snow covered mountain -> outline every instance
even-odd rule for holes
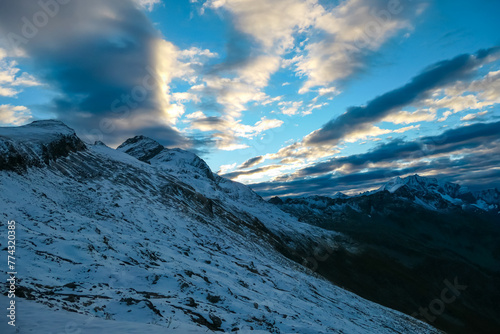
[[[391,193],[405,197],[409,197],[413,196],[415,202],[422,205],[435,210],[446,208],[450,205],[456,205],[461,206],[465,209],[480,209],[486,211],[500,211],[500,192],[496,189],[488,189],[481,191],[470,192],[468,188],[454,183],[438,181],[438,178],[428,178],[417,175],[413,175],[402,179],[398,177],[394,178],[374,192],[387,191]]]
[[[171,331],[181,333],[216,331],[244,333],[250,330],[265,333],[437,333],[436,329],[416,319],[366,300],[333,284],[300,264],[307,256],[315,257],[319,246],[340,247],[351,254],[357,254],[357,244],[341,233],[326,230],[303,222],[265,201],[245,186],[214,175],[203,160],[186,151],[165,149],[151,139],[139,136],[128,140],[115,151],[99,142],[93,145],[83,143],[70,128],[57,121],[40,121],[17,128],[0,128],[0,226],[5,232],[7,220],[16,220],[16,241],[17,296],[27,313],[19,312],[16,329],[21,333],[44,328],[58,333],[71,328],[86,333],[119,332],[130,333]],[[2,334],[13,330],[2,320],[0,327]],[[43,318],[54,316],[54,310],[58,316],[50,325]],[[1,239],[0,246],[6,257],[6,239]],[[7,298],[1,297],[3,306]]]
[[[443,281],[456,278],[468,286],[467,290],[453,306],[447,307],[444,315],[436,318],[432,324],[450,333],[497,333],[500,326],[500,306],[494,300],[500,299],[500,289],[496,282],[500,281],[500,210],[499,193],[497,189],[472,192],[459,185],[414,175],[403,179],[397,178],[391,180],[377,190],[350,197],[338,197],[315,196],[296,198],[272,198],[269,202],[296,217],[301,221],[340,233],[350,238],[357,245],[357,252],[337,251],[326,260],[318,264],[318,272],[339,285],[344,286],[364,297],[387,306],[424,319],[418,310],[424,305],[435,299],[443,288]]]

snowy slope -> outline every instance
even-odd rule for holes
[[[120,321],[106,320],[98,317],[88,316],[72,312],[67,312],[60,308],[54,307],[52,308],[46,305],[25,299],[19,298],[16,303],[19,313],[17,321],[18,333],[58,333],[68,333],[75,334],[79,333],[92,334],[100,334],[104,333],[109,334],[165,334],[166,330],[165,326],[128,321]],[[193,324],[184,324],[176,323],[168,327],[168,333],[179,334],[195,334],[206,333],[206,329],[203,329]],[[0,333],[5,334],[16,333],[16,328],[9,325],[4,321],[0,321]],[[0,305],[6,305],[10,302],[6,296],[0,295]]]
[[[329,238],[334,236],[321,229],[316,229],[303,224],[288,224],[295,219],[264,200],[245,185],[224,178],[212,172],[206,163],[195,154],[181,149],[168,149],[161,146],[158,142],[143,136],[137,136],[126,141],[116,149],[151,165],[175,178],[212,201],[219,203],[234,214],[239,215],[250,215],[256,218],[275,234],[293,237],[295,243],[308,243],[317,238]],[[307,234],[302,230],[307,228]]]
[[[313,241],[346,242],[342,235],[302,223],[263,200],[245,186],[220,178],[205,169],[201,159],[181,150],[159,150],[141,161],[130,155],[101,144],[83,146],[71,130],[57,122],[45,122],[28,136],[20,133],[31,126],[14,129],[0,129],[3,156],[16,154],[21,160],[7,160],[0,170],[0,228],[5,229],[6,220],[16,220],[18,245],[16,254],[20,296],[33,301],[22,301],[30,317],[19,317],[18,328],[22,334],[36,328],[36,322],[54,307],[61,321],[54,321],[51,331],[64,333],[63,322],[100,318],[88,328],[82,326],[82,332],[98,333],[130,327],[155,332],[152,325],[179,331],[193,329],[244,332],[251,329],[276,333],[438,333],[432,327],[400,313],[365,300],[334,285],[281,254],[278,250],[291,252]],[[62,140],[69,145],[66,150],[50,150],[52,144]],[[45,159],[45,151],[52,152],[49,159]],[[38,164],[29,163],[34,158],[39,157]],[[6,242],[2,238],[0,246],[4,250]],[[130,154],[142,151],[137,147]]]

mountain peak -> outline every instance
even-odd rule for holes
[[[64,127],[70,129],[65,123],[59,120],[55,119],[50,119],[46,120],[36,120],[31,123],[24,126],[38,127],[49,128]]]
[[[448,182],[431,177],[425,177],[415,174],[402,179],[399,177],[395,177],[375,191],[376,192],[388,190],[391,194],[402,196],[414,196],[418,198],[417,202],[421,203],[423,199],[428,202],[429,206],[435,208],[439,207],[443,208],[448,206],[447,202],[456,205],[471,205],[475,208],[482,209],[486,211],[493,210],[497,210],[500,206],[500,193],[495,189],[488,189],[472,192],[466,187],[456,183]]]
[[[388,191],[391,193],[393,193],[398,189],[406,183],[399,177],[399,176],[392,179],[385,184],[379,188],[379,191],[387,190]]]
[[[404,178],[397,177],[393,178],[379,188],[378,192],[379,191],[387,190],[391,193],[393,193],[403,186],[406,186],[411,189],[425,192],[431,189],[435,189],[442,188],[446,191],[451,191],[453,192],[458,191],[459,185],[447,182],[439,182],[437,178],[432,178],[421,176],[417,174],[413,174]]]
[[[116,149],[128,154],[136,158],[141,161],[158,166],[169,171],[182,174],[188,174],[192,177],[204,176],[214,181],[214,176],[206,162],[195,154],[191,152],[177,148],[171,149],[167,149],[155,140],[145,136],[141,135],[128,139]]]
[[[116,149],[120,151],[128,154],[142,161],[146,162],[151,159],[157,155],[165,149],[161,144],[154,140],[148,137],[141,135],[128,139]]]
[[[75,131],[62,122],[57,120],[39,120],[26,125],[15,127],[0,127],[0,136],[2,137],[21,142],[28,142],[47,143],[51,141],[56,137],[60,137],[61,135],[70,136],[76,136]]]
[[[32,166],[42,167],[51,161],[63,156],[68,156],[69,153],[79,151],[86,149],[85,145],[77,136],[74,130],[70,128],[62,122],[57,120],[44,120],[40,121],[35,121],[27,125],[16,127],[0,127],[0,170],[12,170],[21,171]]]
[[[285,203],[283,201],[279,196],[275,196],[268,200],[269,203],[277,205],[281,205]]]
[[[423,186],[434,185],[438,185],[438,180],[435,178],[424,177],[417,175],[419,174],[414,174],[403,179],[405,184],[411,186]]]
[[[337,199],[337,198],[344,199],[349,197],[349,196],[341,192],[339,192],[335,193],[332,197],[332,198]]]

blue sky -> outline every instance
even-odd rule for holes
[[[147,135],[170,147],[179,147],[197,152],[220,174],[250,185],[263,196],[282,195],[332,194],[338,191],[354,193],[375,188],[393,176],[418,173],[472,186],[499,185],[499,163],[500,43],[499,2],[483,0],[472,3],[466,1],[355,0],[339,1],[301,0],[196,0],[187,1],[135,0],[45,0],[40,2],[8,0],[0,3],[0,126],[22,125],[37,119],[58,118],[74,128],[84,141],[101,140],[114,147],[133,135]]]

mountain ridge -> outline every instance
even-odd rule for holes
[[[314,201],[319,198],[338,199],[343,199],[354,198],[362,196],[368,196],[385,191],[396,196],[413,200],[414,204],[420,205],[433,210],[445,209],[456,206],[471,210],[479,209],[485,211],[498,211],[500,214],[500,191],[496,188],[487,188],[475,191],[471,191],[465,186],[450,182],[444,182],[435,177],[431,178],[416,174],[403,178],[397,177],[393,178],[375,190],[350,196],[344,195],[338,196],[339,192],[332,196],[318,195],[298,197],[288,197],[285,199],[301,199],[305,200],[310,199]],[[275,203],[280,200],[283,201],[280,197],[276,196],[270,199],[270,203]]]
[[[74,130],[71,129],[61,122],[56,120],[48,120],[44,121],[35,121],[27,125],[15,128],[5,127],[0,128],[0,170],[9,170],[21,172],[32,166],[40,167],[48,164],[58,158],[68,156],[69,153],[85,150],[86,146],[77,136]]]
[[[404,179],[394,178],[376,190],[344,198],[321,196],[271,198],[269,202],[298,218],[302,222],[339,232],[348,237],[358,246],[358,253],[337,251],[324,261],[316,263],[318,272],[337,284],[348,288],[366,298],[425,320],[419,309],[434,299],[442,289],[443,281],[455,277],[469,287],[453,305],[446,306],[446,316],[434,317],[433,325],[450,333],[497,333],[500,323],[498,319],[500,309],[495,301],[500,297],[500,291],[495,282],[500,280],[500,236],[498,190],[494,189],[472,192],[456,184],[441,182],[435,178],[427,178],[414,175]]]

